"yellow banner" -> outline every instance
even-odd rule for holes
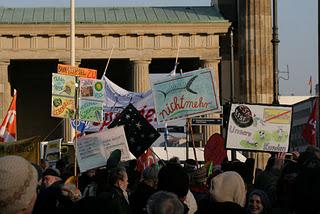
[[[34,137],[26,139],[13,142],[0,143],[0,157],[10,155],[15,155],[23,157],[29,161],[33,163],[39,163],[39,151],[40,137],[36,136],[38,137]]]

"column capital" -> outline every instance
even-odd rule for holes
[[[147,59],[135,58],[130,58],[130,60],[132,63],[143,64],[150,64],[151,63],[151,59]]]
[[[61,58],[60,60],[59,58],[59,63],[66,64],[66,65],[70,65],[71,63],[69,58]],[[76,59],[75,62],[75,66],[79,66],[81,63],[81,59]]]
[[[219,63],[221,61],[221,57],[217,57],[215,58],[200,58],[200,60],[204,63]]]

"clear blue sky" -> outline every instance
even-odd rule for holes
[[[279,49],[279,71],[286,71],[287,65],[289,65],[290,77],[289,81],[280,79],[279,84],[280,88],[279,95],[288,95],[292,94],[299,95],[309,95],[309,89],[308,82],[311,75],[314,87],[318,81],[318,69],[317,56],[318,52],[317,7],[317,0],[308,0],[304,1],[298,0],[278,0],[278,14],[279,36],[280,40]],[[210,0],[75,0],[77,6],[81,7],[90,6],[187,6],[206,6],[210,5]],[[0,0],[0,6],[11,7],[42,7],[46,6],[61,7],[69,6],[70,0]],[[315,94],[314,88],[312,93]],[[285,76],[283,73],[279,75]]]

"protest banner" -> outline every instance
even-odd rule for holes
[[[220,106],[218,94],[216,90],[216,83],[214,82],[213,73],[209,68],[205,68],[174,76],[169,76],[159,81],[152,84],[152,90],[158,123],[162,123],[168,121],[202,115],[220,111]]]
[[[40,137],[33,137],[31,138],[30,138],[13,142],[8,142],[0,143],[0,157],[10,155],[15,155],[20,156],[24,158],[33,163],[38,163],[39,161],[39,151]]]
[[[76,149],[77,155],[77,159],[81,172],[85,172],[87,170],[107,165],[105,164],[110,155],[113,150],[119,149],[121,152],[121,160],[125,161],[130,159],[130,154],[124,130],[124,126],[121,126],[104,131],[97,133],[87,135],[82,137],[78,140]]]
[[[80,78],[80,92],[79,113],[79,118],[80,120],[96,122],[102,122],[103,120],[103,103],[105,99],[105,95],[104,82],[105,81],[92,79],[84,78]]]
[[[246,150],[270,152],[287,152],[289,147],[289,139],[291,127],[292,115],[292,107],[288,106],[255,105],[250,104],[232,104],[230,112],[230,117],[228,125],[228,130],[226,142],[226,148],[229,149]]]
[[[55,117],[66,118],[74,118],[75,114],[75,84],[76,80],[75,77],[71,76],[62,75],[53,73],[52,76],[52,95],[51,112],[51,116]]]
[[[74,66],[68,65],[58,64],[58,66],[57,70],[59,74],[63,74],[73,76],[83,77],[88,78],[96,79],[97,77],[97,70],[85,68],[82,68]]]

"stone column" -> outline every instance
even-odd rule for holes
[[[1,60],[0,63],[0,121],[2,122],[6,114],[9,107],[10,103],[12,99],[11,94],[11,86],[8,79],[8,67],[10,63],[9,60]]]
[[[71,130],[73,130],[70,124],[70,123],[69,119],[65,119],[64,122],[64,139],[67,141],[72,141],[75,135],[74,131]],[[59,63],[61,64],[70,65],[71,63],[71,59],[67,59],[66,58],[62,59],[59,59]],[[76,59],[75,62],[75,66],[79,66],[81,62],[81,59]]]
[[[241,75],[241,83],[240,85],[242,94],[245,95],[242,101],[250,103],[265,103],[270,104],[273,100],[273,71],[272,67],[273,63],[272,54],[272,25],[271,0],[259,0],[261,1],[250,0],[246,1],[238,1],[239,7],[239,21],[238,19],[239,27],[238,32],[239,38],[240,67]],[[250,153],[248,156],[256,159],[256,167],[263,169],[267,163],[268,154],[264,153]]]
[[[218,67],[219,59],[214,59],[210,60],[208,59],[204,59],[206,60],[202,60],[202,67],[206,68],[210,68],[213,69],[213,77],[215,81],[216,85],[217,95],[218,93],[220,98],[219,85],[219,76]],[[221,127],[217,125],[213,125],[211,126],[204,126],[201,128],[203,133],[204,133],[204,139],[205,143],[206,143],[210,136],[215,133],[221,133]],[[220,118],[220,114],[216,113],[211,113],[213,114],[208,114],[204,117],[213,118]]]
[[[132,61],[133,69],[133,91],[138,92],[144,92],[150,89],[149,78],[149,65],[151,62],[151,60],[134,60]]]
[[[247,96],[245,101],[251,103],[271,103],[273,100],[273,71],[272,67],[273,63],[272,56],[272,25],[271,0],[259,0],[261,1],[250,0],[246,1],[239,1],[239,37],[239,41],[240,63],[240,71],[242,71],[242,80],[243,86],[242,90]]]

